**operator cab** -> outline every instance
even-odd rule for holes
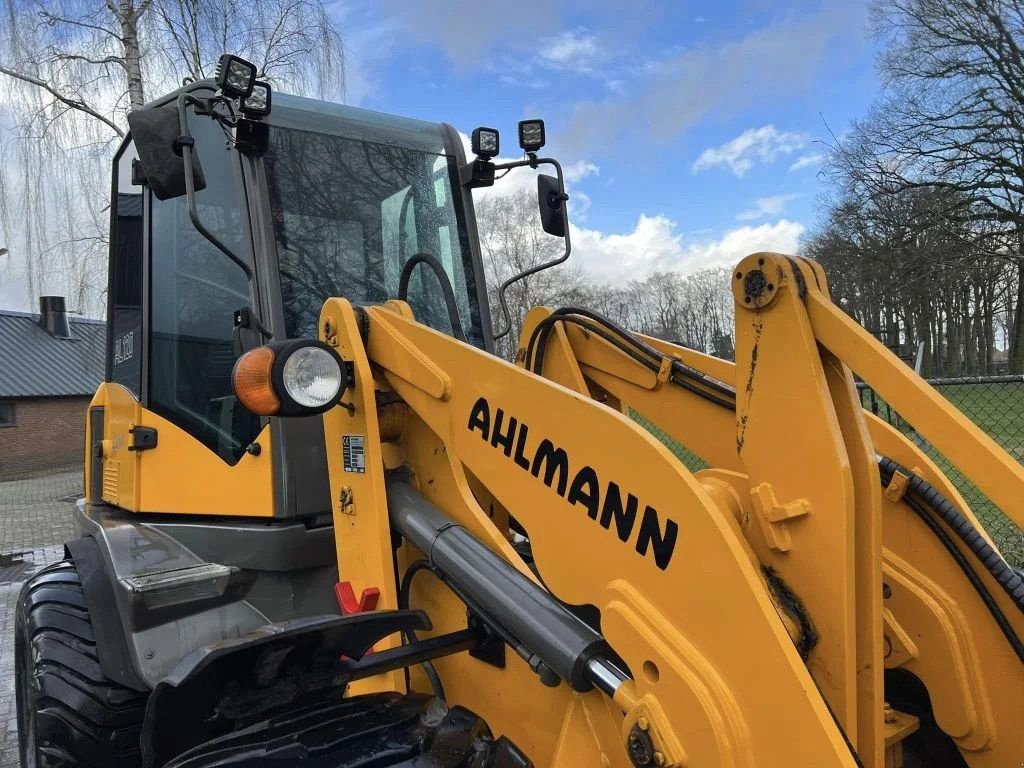
[[[179,428],[230,467],[259,452],[258,436],[272,429],[274,517],[316,516],[331,512],[321,418],[286,419],[258,417],[240,404],[232,389],[231,372],[241,353],[268,340],[317,339],[320,308],[332,295],[347,298],[356,306],[401,298],[409,302],[418,321],[486,350],[494,347],[471,195],[471,188],[493,184],[497,140],[480,148],[478,132],[473,133],[477,160],[467,165],[460,137],[453,127],[276,93],[260,82],[244,96],[221,78],[195,82],[129,115],[131,132],[116,154],[113,178],[107,381],[124,386],[146,409]]]

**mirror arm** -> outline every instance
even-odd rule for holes
[[[225,244],[203,224],[198,212],[193,163],[194,140],[190,132],[188,123],[187,106],[191,104],[200,107],[207,107],[206,103],[187,93],[181,93],[177,100],[180,136],[179,142],[184,164],[186,194],[189,217],[196,230],[206,239],[242,269],[251,288],[254,277],[251,267]],[[254,327],[267,339],[273,338],[273,334],[266,328],[255,311],[250,311]]]
[[[553,260],[537,265],[512,276],[501,284],[498,292],[498,296],[506,328],[499,333],[495,333],[493,337],[495,341],[507,335],[512,330],[512,320],[506,297],[506,291],[513,284],[537,273],[564,263],[569,257],[571,253],[571,242],[568,218],[567,208],[563,207],[563,216],[566,220],[564,240],[565,244],[565,250],[562,256]],[[563,170],[559,162],[553,158],[537,158],[534,153],[529,153],[528,159],[500,164],[494,167],[499,170],[528,166],[534,169],[543,164],[551,165],[555,168],[558,182],[559,196],[563,202],[569,200],[565,190]]]
[[[186,190],[189,216],[193,225],[203,236],[243,270],[248,280],[252,280],[253,276],[251,268],[225,244],[204,225],[198,213],[192,158],[194,140],[188,127],[187,105],[205,106],[204,102],[184,92],[178,98],[179,129],[181,134],[179,144],[184,162]]]

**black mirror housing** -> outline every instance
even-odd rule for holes
[[[141,109],[128,113],[129,128],[148,184],[159,201],[186,195],[185,170],[181,149],[177,142],[180,137],[180,129],[178,107],[174,102],[163,106]],[[191,152],[195,191],[204,189],[206,184],[197,151]]]
[[[542,226],[543,230],[548,234],[559,237],[565,237],[568,226],[565,202],[567,196],[562,192],[557,178],[551,175],[541,174],[537,176],[538,186],[538,200]]]

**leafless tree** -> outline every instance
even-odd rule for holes
[[[845,189],[833,203],[825,225],[807,240],[804,252],[824,263],[834,297],[840,305],[893,351],[909,360],[914,359],[919,344],[923,345],[923,372],[927,375],[951,375],[1003,372],[1006,366],[1004,328],[1014,293],[1015,268],[1004,256],[1007,244],[1001,227],[992,228],[982,216],[976,220],[965,217],[947,217],[942,212],[954,209],[971,210],[958,193],[946,189],[914,186],[892,194],[864,196],[859,189]]]
[[[510,277],[527,269],[558,258],[564,251],[563,241],[544,232],[540,226],[535,193],[524,190],[514,196],[484,198],[476,204],[481,246],[492,314],[496,324],[503,323],[497,292],[498,286]],[[508,290],[506,296],[512,319],[511,332],[499,341],[497,352],[508,359],[513,354],[518,342],[518,333],[527,312],[535,306],[570,304],[582,285],[582,275],[568,262],[550,270],[540,272],[515,283]]]
[[[880,45],[879,67],[885,92],[868,116],[854,125],[850,135],[831,152],[830,167],[840,178],[848,214],[859,208],[879,212],[889,207],[911,204],[921,218],[912,228],[916,238],[926,234],[941,241],[945,252],[935,260],[922,256],[915,262],[935,271],[949,270],[949,251],[965,240],[973,246],[954,257],[960,268],[985,271],[992,269],[991,259],[1002,260],[1013,269],[1013,294],[1010,298],[1009,369],[1016,373],[1024,372],[1024,152],[1024,8],[1015,0],[878,0],[874,7],[874,26]]]
[[[563,307],[570,306],[584,307],[602,313],[620,325],[637,332],[662,338],[729,359],[733,357],[733,300],[730,288],[731,271],[724,269],[708,269],[685,275],[673,272],[658,273],[620,285],[599,284],[588,280],[575,264],[586,263],[587,253],[578,250],[570,262],[532,276],[512,286],[507,296],[513,320],[512,332],[499,342],[498,353],[510,359],[517,346],[519,330],[527,312],[535,306]],[[496,287],[511,275],[555,258],[562,253],[562,241],[546,234],[540,229],[535,196],[528,190],[509,197],[487,198],[477,204],[481,243],[493,317],[500,317]]]
[[[150,96],[175,88],[183,78],[209,77],[220,52],[233,52],[256,62],[262,76],[286,91],[340,99],[345,84],[342,40],[322,0],[101,0],[5,0],[0,28],[0,114],[6,111],[13,120],[0,161],[0,233],[23,266],[31,300],[44,288],[64,290],[80,310],[96,313],[101,305],[106,242],[105,212],[109,194],[109,159],[116,141],[125,135],[127,112],[143,105]]]

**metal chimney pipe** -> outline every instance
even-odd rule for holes
[[[40,296],[40,315],[39,324],[52,336],[59,338],[71,338],[70,328],[65,305],[65,298],[61,296]]]

